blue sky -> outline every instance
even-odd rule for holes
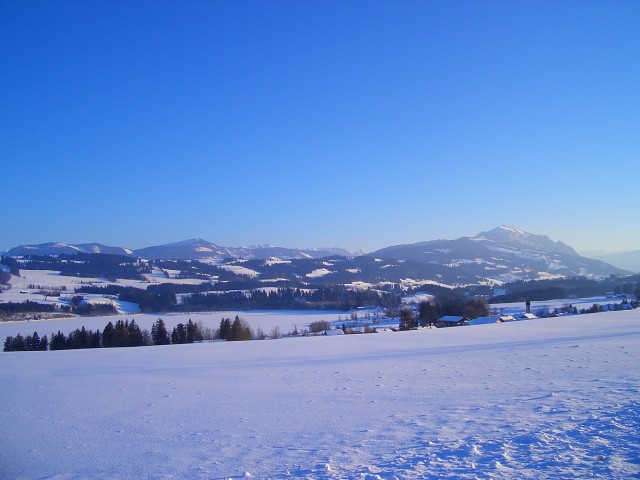
[[[266,243],[289,247],[334,246],[372,250],[394,244],[468,236],[504,223],[564,241],[579,250],[640,250],[638,162],[640,158],[640,5],[638,1],[217,1],[59,1],[4,1],[0,5],[0,72],[1,250],[19,244],[59,241],[67,243],[97,242],[134,248],[198,237],[226,246]]]

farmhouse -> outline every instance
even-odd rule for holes
[[[333,336],[344,335],[344,331],[342,329],[338,328],[339,329],[335,329],[325,330],[322,334],[322,335],[327,336]]]
[[[498,322],[500,317],[498,316],[488,316],[484,317],[479,317],[472,319],[468,321],[468,325],[480,325],[497,323]]]
[[[469,319],[465,317],[461,316],[443,316],[438,319],[435,324],[439,328],[452,327],[457,326],[468,325]]]

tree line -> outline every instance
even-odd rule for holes
[[[192,343],[203,340],[216,339],[231,341],[250,340],[254,338],[254,333],[246,321],[236,316],[233,322],[228,318],[222,318],[219,329],[215,330],[203,326],[201,322],[193,322],[190,318],[186,324],[178,323],[170,333],[163,320],[159,318],[152,326],[151,331],[141,329],[135,320],[119,320],[114,323],[110,322],[101,330],[88,330],[83,326],[66,335],[60,331],[51,335],[50,341],[46,335],[41,338],[37,332],[25,337],[20,334],[6,337],[3,351],[37,351],[100,348],[133,347]]]
[[[0,316],[6,316],[18,313],[49,313],[55,311],[55,305],[51,304],[45,304],[27,300],[23,302],[12,302],[0,303]]]
[[[0,263],[8,268],[9,278],[10,280],[10,275],[20,276],[19,263],[14,258],[6,256],[2,256],[0,259]],[[0,282],[1,284],[6,282]]]
[[[142,312],[155,312],[172,311],[176,305],[176,298],[175,294],[166,292],[158,293],[149,290],[128,286],[113,285],[99,286],[83,285],[75,289],[75,293],[82,293],[117,296],[120,300],[138,304]]]
[[[132,257],[114,254],[79,252],[75,254],[60,254],[55,256],[45,255],[30,255],[23,258],[23,268],[30,270],[54,270],[59,271],[60,275],[93,278],[106,278],[110,280],[120,279],[132,279],[143,280],[143,274],[151,273],[151,268],[148,263]]]
[[[178,310],[195,311],[239,309],[273,309],[280,310],[331,309],[348,311],[354,308],[370,305],[385,306],[398,306],[399,298],[396,294],[369,289],[365,290],[355,290],[349,289],[342,285],[335,285],[308,289],[285,287],[269,290],[256,289],[247,293],[238,291],[214,293],[196,293],[183,297],[182,304],[178,306]]]
[[[398,306],[400,299],[395,293],[372,290],[353,290],[341,285],[322,287],[314,289],[305,289],[285,287],[267,291],[258,289],[247,292],[239,291],[209,292],[211,285],[206,283],[199,286],[189,286],[170,284],[154,285],[145,290],[136,287],[115,285],[99,286],[84,285],[75,289],[76,293],[83,293],[118,296],[120,300],[138,304],[142,312],[185,311],[244,310],[255,309],[277,309],[290,310],[323,309],[349,310],[367,305],[388,306]],[[179,305],[175,294],[186,291],[191,292],[183,297]]]

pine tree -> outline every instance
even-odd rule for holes
[[[228,341],[233,340],[233,333],[232,326],[231,322],[229,318],[223,318],[220,323],[220,326],[218,336],[220,338]]]
[[[186,343],[186,329],[183,323],[179,323],[173,330],[171,336],[171,342],[174,344],[182,344]]]
[[[415,319],[413,314],[410,310],[404,309],[400,311],[400,319],[399,330],[410,330],[415,328]]]
[[[33,336],[30,337],[30,344],[28,349],[32,351],[36,351],[40,350],[40,343],[41,341],[37,332],[35,330]]]
[[[114,347],[126,347],[130,346],[129,331],[129,325],[128,321],[118,320],[115,325],[114,330]]]
[[[190,318],[186,326],[186,343],[193,343],[194,341],[198,341],[203,340],[203,336],[201,330],[200,325],[193,322]]]
[[[82,326],[81,329],[76,329],[76,331],[69,335],[68,341],[69,345],[69,348],[80,349],[84,349],[88,347],[88,341],[89,337],[87,332],[84,326]]]
[[[154,345],[166,345],[170,344],[170,338],[164,322],[159,318],[152,327],[151,331],[151,335]]]
[[[26,345],[24,337],[20,334],[18,334],[13,340],[13,351],[26,351]]]
[[[67,348],[67,340],[64,334],[60,331],[58,331],[57,334],[53,334],[51,339],[50,346],[50,350],[63,350]]]
[[[421,302],[419,309],[419,322],[421,326],[426,326],[432,324],[434,324],[437,319],[436,309],[431,303],[427,301],[428,302]]]
[[[101,336],[99,330],[94,331],[93,333],[90,329],[89,334],[89,343],[88,348],[100,348],[101,344]]]
[[[142,337],[142,333],[139,327],[133,318],[128,327],[129,346],[135,347],[143,345]]]
[[[102,333],[102,347],[106,348],[110,348],[115,346],[115,330],[113,325],[110,320],[105,327]],[[53,338],[52,341],[53,343]]]
[[[243,320],[236,316],[234,321],[232,325],[232,339],[236,341],[251,340],[253,337],[253,333],[251,329],[247,323]]]
[[[4,352],[8,352],[13,351],[13,336],[7,336],[5,341],[3,350]]]

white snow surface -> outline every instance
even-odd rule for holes
[[[477,326],[392,333],[151,347],[0,354],[0,445],[0,478],[110,479],[115,478],[198,479],[236,478],[369,479],[455,478],[459,479],[638,478],[640,466],[640,311],[625,311]]]
[[[240,265],[223,264],[218,266],[221,268],[230,271],[238,275],[242,275],[252,277],[256,277],[260,275],[260,273],[256,271]]]
[[[316,278],[325,276],[334,273],[334,272],[329,270],[325,268],[319,268],[321,269],[316,269],[311,272],[306,274],[306,277],[311,278]]]

